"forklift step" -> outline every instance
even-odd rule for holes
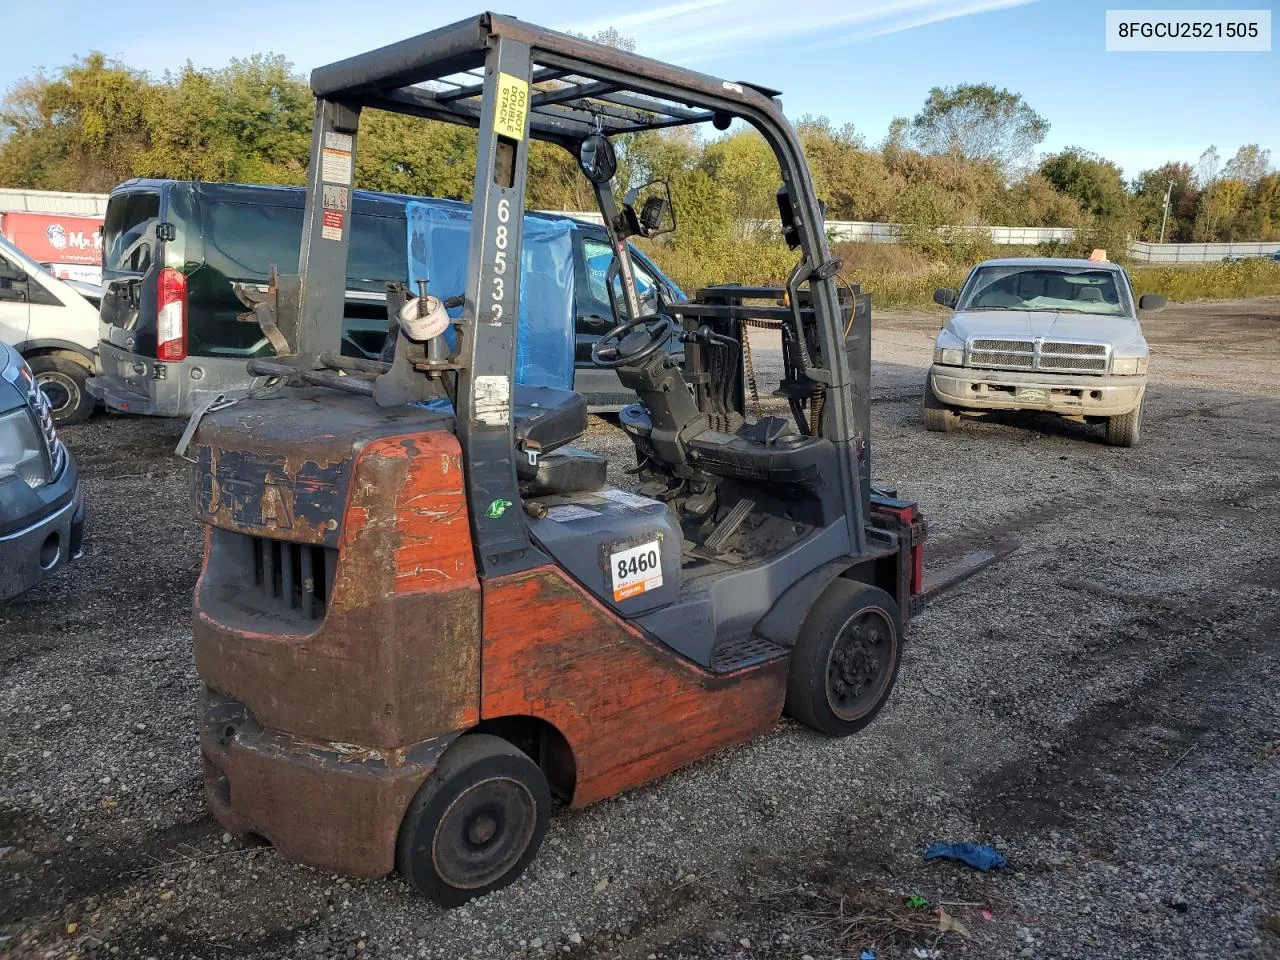
[[[781,657],[787,654],[787,649],[764,638],[751,634],[719,642],[712,651],[711,669],[718,673],[729,673]]]
[[[705,540],[704,547],[713,554],[719,553],[728,541],[737,531],[756,505],[754,500],[747,498],[743,498],[733,507],[712,533]]]

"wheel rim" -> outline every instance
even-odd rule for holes
[[[469,787],[452,802],[440,819],[432,845],[432,858],[437,873],[449,885],[458,889],[477,889],[498,881],[516,865],[532,840],[537,825],[537,803],[529,788],[512,778],[496,777],[481,781]]]
[[[56,371],[37,373],[35,380],[47,399],[54,417],[78,405],[79,388],[71,377]]]
[[[835,715],[843,720],[857,720],[871,710],[884,694],[891,677],[895,650],[895,635],[893,623],[882,610],[871,608],[857,612],[846,621],[831,646],[828,662],[826,689],[828,704]]]

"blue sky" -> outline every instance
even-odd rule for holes
[[[498,9],[546,26],[590,32],[611,25],[637,41],[637,51],[731,79],[745,79],[782,90],[788,115],[825,114],[837,124],[852,122],[871,144],[882,139],[892,117],[915,115],[931,87],[970,82],[992,83],[1018,92],[1052,125],[1043,152],[1078,145],[1119,162],[1130,176],[1170,158],[1194,163],[1205,146],[1216,144],[1225,161],[1243,143],[1260,142],[1280,167],[1280,52],[1220,53],[1107,53],[1104,49],[1104,10],[1138,6],[1134,0],[1032,0],[812,0],[806,5],[769,0],[676,0],[623,3],[613,0],[510,0]],[[198,66],[220,66],[233,56],[270,51],[284,54],[302,71],[463,17],[470,8],[455,4],[351,4],[349,0],[225,0],[218,4],[162,5],[136,0],[96,3],[45,0],[31,17],[25,0],[0,0],[0,6],[26,11],[4,18],[10,31],[0,66],[2,89],[40,68],[55,68],[94,48],[151,72],[176,68],[189,58]],[[1162,0],[1160,7],[1236,9],[1265,6],[1256,1],[1179,3]]]

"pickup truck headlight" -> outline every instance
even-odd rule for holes
[[[20,477],[33,489],[45,485],[50,479],[40,436],[27,410],[22,408],[5,415],[0,415],[0,478],[15,474]]]
[[[1113,360],[1112,369],[1113,374],[1122,376],[1145,375],[1148,369],[1148,357],[1118,357]]]
[[[957,348],[935,347],[933,359],[936,364],[951,366],[964,366],[964,353],[963,349]]]

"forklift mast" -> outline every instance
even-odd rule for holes
[[[350,207],[362,109],[374,108],[472,126],[479,131],[461,349],[456,360],[456,433],[462,448],[477,564],[482,576],[527,568],[545,560],[533,544],[521,513],[502,506],[519,502],[512,415],[516,328],[529,141],[536,137],[575,151],[584,138],[741,117],[762,134],[778,159],[800,263],[794,272],[817,319],[822,362],[804,371],[826,391],[823,434],[842,451],[838,466],[852,543],[860,550],[865,543],[868,495],[866,470],[859,471],[859,451],[866,458],[867,369],[851,370],[846,354],[843,316],[820,210],[798,137],[784,115],[776,92],[745,83],[728,82],[491,13],[314,70],[311,82],[317,101],[299,270],[302,278],[295,364],[305,367],[338,352],[350,234]],[[634,281],[617,205],[608,184],[597,185],[597,196],[614,248],[629,309],[636,310]],[[390,405],[431,397],[428,377],[404,362],[383,377],[397,380],[395,389],[380,383],[379,400]],[[401,339],[396,351],[408,357],[414,345]]]

